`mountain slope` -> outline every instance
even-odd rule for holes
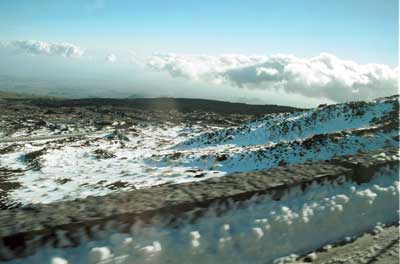
[[[173,149],[179,152],[179,157],[173,162],[181,166],[194,167],[203,170],[213,170],[226,173],[231,172],[240,172],[261,169],[266,169],[285,164],[301,163],[311,160],[320,160],[329,159],[335,156],[354,154],[359,152],[387,147],[398,146],[398,124],[399,100],[398,95],[367,102],[355,102],[325,106],[301,112],[272,115],[268,115],[262,118],[239,127],[227,128],[203,134],[189,139],[176,145]],[[157,162],[160,167],[169,166],[171,160],[169,156],[159,155],[151,159],[151,163]]]
[[[7,207],[33,203],[48,203],[56,201],[103,195],[113,192],[135,189],[148,188],[156,185],[198,181],[213,177],[221,177],[234,172],[244,172],[272,168],[287,164],[297,164],[309,161],[330,159],[335,156],[351,155],[360,152],[391,147],[398,147],[399,143],[398,117],[399,113],[399,100],[398,95],[371,101],[322,106],[318,108],[282,114],[271,114],[250,122],[236,126],[215,124],[211,126],[206,113],[188,113],[185,118],[200,118],[203,122],[187,122],[184,118],[177,122],[149,122],[148,120],[132,122],[133,119],[120,109],[109,108],[105,109],[111,119],[103,124],[98,124],[95,113],[99,114],[96,107],[84,118],[85,114],[81,106],[68,108],[60,114],[61,109],[39,108],[44,112],[41,120],[31,120],[32,108],[23,109],[19,108],[4,117],[0,123],[0,127],[24,126],[12,135],[13,142],[0,142],[0,171],[9,187],[0,192],[0,203]],[[29,139],[22,141],[21,136],[30,136],[34,134],[43,136],[50,135],[39,140]],[[140,111],[144,118],[150,111]],[[58,101],[48,101],[48,105]],[[87,103],[99,102],[95,100]]]
[[[393,118],[391,115],[398,110],[398,100],[396,96],[380,99],[372,101],[362,102],[353,102],[342,104],[324,106],[300,112],[288,113],[284,113],[276,115],[269,115],[239,127],[231,128],[204,134],[198,137],[183,142],[181,146],[196,147],[204,147],[212,145],[229,144],[239,146],[243,146],[261,144],[272,142],[296,140],[318,134],[330,133],[361,128],[366,128],[377,125],[382,124],[385,120]]]

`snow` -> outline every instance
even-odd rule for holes
[[[68,261],[62,258],[58,257],[53,257],[55,258],[52,258],[50,263],[53,264],[68,264]]]
[[[273,262],[273,264],[294,264],[296,260],[299,256],[295,254],[289,254],[291,255],[275,259]],[[300,262],[299,264],[301,264]]]
[[[255,197],[245,202],[238,203],[230,210],[219,215],[212,209],[203,217],[195,221],[188,220],[177,227],[172,228],[164,225],[150,226],[133,225],[129,233],[123,234],[111,232],[102,232],[97,240],[86,242],[75,248],[56,249],[51,247],[43,248],[34,255],[24,259],[16,259],[8,263],[47,263],[56,256],[72,263],[86,263],[90,260],[97,260],[94,263],[217,263],[285,263],[289,258],[295,259],[297,255],[303,255],[314,251],[324,245],[342,241],[349,237],[357,236],[378,226],[386,225],[398,222],[399,214],[398,208],[399,188],[398,171],[394,169],[384,168],[377,173],[371,182],[358,185],[341,179],[336,182],[314,183],[304,191],[295,188],[286,193],[282,200],[276,201],[267,195]]]
[[[66,140],[61,144],[59,138],[15,143],[19,146],[15,151],[0,155],[0,167],[21,170],[12,180],[19,182],[21,187],[8,192],[6,198],[10,204],[50,203],[57,201],[105,195],[113,192],[144,188],[165,184],[179,183],[204,180],[213,177],[220,177],[233,172],[243,172],[271,168],[284,164],[296,164],[311,160],[324,160],[340,155],[347,155],[369,150],[399,146],[395,138],[398,134],[397,130],[381,132],[367,132],[380,126],[375,121],[388,115],[399,100],[387,98],[363,103],[359,105],[345,104],[332,105],[289,114],[273,114],[239,127],[223,129],[213,127],[161,124],[146,124],[134,126],[120,132],[122,139],[113,139],[113,127],[80,137],[73,141]],[[31,170],[23,158],[26,153],[39,150],[44,148],[48,150],[40,157],[41,169]],[[106,151],[113,155],[109,158],[96,158],[95,150]],[[341,134],[332,134],[314,142],[312,136],[335,132],[340,130]],[[8,146],[14,143],[0,143],[0,149]],[[305,146],[312,141],[312,147]],[[379,159],[386,158],[381,155]]]
[[[388,147],[394,147],[399,144],[394,138],[398,131],[393,131],[389,133],[380,133],[370,136],[363,136],[349,135],[336,140],[328,139],[321,144],[316,144],[316,147],[306,148],[300,144],[305,141],[299,140],[288,142],[282,142],[269,145],[261,145],[241,147],[219,146],[214,148],[210,147],[186,152],[186,157],[180,161],[175,161],[175,164],[192,168],[199,168],[203,170],[212,170],[226,173],[235,172],[244,172],[254,170],[267,169],[277,167],[282,160],[286,164],[294,164],[303,163],[309,160],[325,160],[330,159],[335,156],[356,154],[361,151],[365,151]],[[162,167],[170,165],[170,161],[160,154],[159,157],[152,157],[153,160],[158,160],[158,166]],[[216,156],[225,154],[227,158],[221,162],[216,162]]]
[[[313,252],[309,254],[305,257],[312,262],[313,261],[317,259],[317,254],[314,252]]]
[[[397,103],[397,99],[378,99],[370,102],[366,102],[363,106],[358,105],[356,109],[349,104],[328,105],[322,108],[316,108],[304,111],[304,112],[286,113],[274,115],[268,115],[265,117],[237,128],[225,129],[204,134],[198,137],[192,138],[178,145],[178,148],[184,149],[198,147],[206,147],[212,145],[228,144],[238,146],[243,146],[263,144],[274,142],[296,140],[305,138],[315,134],[321,134],[353,129],[370,127],[373,120],[380,118],[392,111],[395,103]]]
[[[88,255],[88,263],[90,264],[94,264],[108,259],[112,257],[112,255],[110,249],[107,247],[95,247],[91,249]]]
[[[6,154],[0,156],[0,166],[6,166],[13,169],[26,169],[26,165],[23,161],[24,154],[41,149],[45,146],[49,149],[41,158],[43,167],[39,171],[29,170],[18,176],[18,180],[22,181],[23,187],[11,193],[9,199],[16,200],[23,204],[32,203],[47,203],[62,200],[82,198],[92,195],[104,195],[113,191],[105,186],[120,181],[135,184],[136,188],[149,187],[171,181],[178,182],[184,182],[190,180],[185,172],[187,168],[153,168],[142,161],[181,140],[178,134],[183,127],[176,127],[162,128],[151,126],[141,129],[138,136],[128,135],[131,140],[124,142],[126,146],[122,147],[120,142],[112,141],[105,139],[106,133],[88,136],[81,140],[60,146],[50,140],[35,141],[35,145],[28,143],[22,145],[18,151]],[[93,153],[97,149],[104,149],[115,154],[116,158],[106,159],[96,159]],[[80,146],[86,141],[94,142],[89,146]],[[62,185],[57,182],[66,180]]]

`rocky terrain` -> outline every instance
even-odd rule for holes
[[[340,155],[354,154],[359,152],[398,145],[398,100],[396,96],[368,102],[356,102],[345,104],[322,106],[314,109],[297,111],[276,107],[264,107],[266,111],[289,110],[293,112],[261,115],[262,106],[248,106],[236,113],[237,104],[222,110],[215,106],[209,106],[214,112],[204,112],[203,105],[209,101],[202,102],[199,107],[202,111],[193,110],[194,105],[189,106],[187,99],[183,101],[169,99],[141,102],[131,107],[128,100],[123,100],[119,106],[116,100],[21,100],[2,102],[0,129],[0,169],[2,176],[1,208],[7,208],[34,203],[46,203],[68,199],[82,198],[91,195],[103,195],[111,192],[144,188],[158,185],[202,180],[235,172],[243,172],[305,162],[309,160],[324,160]],[[164,111],[157,106],[149,110],[150,105],[157,105],[161,100]],[[178,109],[172,108],[173,101]]]
[[[332,224],[343,221],[342,233],[356,235],[383,220],[392,226],[398,194],[397,170],[384,167],[379,171],[363,168],[351,168],[358,177],[339,177],[349,173],[341,167],[344,160],[350,164],[377,163],[398,160],[399,132],[399,96],[393,96],[369,101],[320,106],[312,109],[297,109],[274,106],[258,106],[186,99],[132,99],[122,100],[100,99],[67,100],[45,99],[7,99],[0,102],[0,204],[2,210],[21,216],[26,212],[58,207],[65,202],[96,201],[96,197],[107,197],[118,194],[122,202],[128,201],[125,193],[157,188],[174,191],[173,203],[181,198],[180,185],[184,193],[191,193],[183,184],[204,181],[215,196],[220,197],[224,192],[221,179],[226,179],[224,186],[242,191],[260,185],[261,179],[238,184],[237,178],[258,175],[271,175],[289,186],[291,180],[285,171],[296,174],[304,181],[317,166],[315,176],[326,175],[328,168],[320,163],[329,160],[332,172],[338,166],[338,178],[319,186],[311,184],[308,191],[293,190],[288,195],[281,196],[276,203],[265,197],[243,209],[249,215],[258,210],[269,212],[262,215],[255,214],[248,228],[254,236],[261,238],[265,232],[259,225],[270,226],[272,234],[280,234],[285,230],[291,230],[293,237],[286,247],[274,249],[274,254],[265,255],[265,259],[276,259],[276,264],[302,260],[298,256],[278,259],[284,254],[296,249],[301,253],[324,244],[329,236],[320,236],[317,231],[312,231],[311,219],[317,224],[326,219],[332,219]],[[222,225],[222,221],[240,221],[244,219],[241,209],[212,220]],[[305,229],[312,238],[304,249],[291,245]],[[362,222],[364,212],[370,214],[369,221],[355,229],[352,222],[358,216]],[[168,243],[181,236],[168,228],[150,231],[173,233]],[[153,256],[159,247],[158,241],[145,249]],[[74,253],[76,258],[93,246],[87,245]],[[93,208],[87,211],[89,218],[98,216]],[[221,238],[229,245],[228,228]],[[110,206],[105,212],[112,214],[120,210]],[[201,229],[210,225],[202,220],[197,224]],[[94,263],[130,263],[115,260]],[[249,242],[238,234],[239,244]],[[78,217],[66,219],[57,218],[56,222],[70,221]],[[275,219],[273,224],[267,224],[263,219]],[[323,230],[331,229],[327,220]],[[242,259],[248,259],[250,253],[246,251]],[[121,211],[136,205],[126,204]],[[185,232],[193,227],[184,224]],[[214,237],[210,232],[207,236],[212,242]],[[139,233],[145,239],[150,239],[147,234]],[[331,233],[333,242],[339,238]],[[155,201],[148,196],[152,207]],[[353,161],[349,155],[358,155]],[[153,259],[148,263],[159,263]],[[95,242],[98,247],[104,244]],[[362,158],[365,152],[367,159]]]
[[[181,168],[176,171],[166,168],[157,168],[147,165],[146,159],[163,149],[167,149],[173,145],[194,135],[218,128],[235,126],[267,113],[272,113],[295,110],[294,108],[277,106],[262,106],[204,100],[159,98],[161,99],[94,99],[72,100],[34,99],[6,99],[0,102],[0,168],[2,187],[0,198],[0,208],[8,208],[30,203],[55,201],[91,195],[101,195],[113,191],[133,189],[174,182],[187,181],[194,177],[202,178],[203,174],[196,169]],[[21,190],[21,197],[10,198]]]

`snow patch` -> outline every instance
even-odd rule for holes
[[[262,196],[237,204],[237,208],[219,215],[211,211],[205,216],[196,221],[183,224],[176,228],[167,227],[163,225],[147,227],[132,226],[130,234],[104,234],[100,240],[87,242],[75,248],[56,249],[51,247],[40,250],[36,255],[23,259],[16,259],[9,263],[47,263],[56,255],[72,263],[85,263],[94,260],[98,263],[209,263],[286,263],[288,256],[292,259],[317,249],[324,245],[341,241],[350,236],[357,236],[372,229],[379,223],[390,224],[398,221],[399,214],[398,210],[399,190],[398,171],[395,169],[383,168],[371,182],[359,185],[341,180],[333,184],[329,182],[311,185],[304,193],[294,189],[277,202],[266,196]]]

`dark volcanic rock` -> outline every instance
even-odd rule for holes
[[[116,130],[117,131],[115,131],[110,134],[105,136],[106,139],[109,140],[114,140],[125,141],[129,141],[129,138],[128,137],[124,135],[120,132]]]
[[[13,144],[11,145],[10,145],[6,147],[0,149],[0,154],[5,154],[15,151],[19,146],[17,144]]]
[[[110,184],[106,185],[106,187],[112,190],[117,190],[123,188],[136,189],[136,187],[132,184],[128,182],[122,181],[117,181],[115,182],[114,182]]]
[[[107,159],[117,157],[114,154],[106,150],[102,149],[97,149],[92,153],[94,153],[96,158],[99,159]]]
[[[228,155],[224,154],[216,157],[216,161],[220,162],[228,159]]]
[[[23,162],[27,163],[28,167],[28,169],[36,170],[40,170],[42,166],[40,162],[40,160],[41,156],[45,154],[47,150],[47,148],[42,148],[42,149],[24,154],[21,158]]]
[[[29,163],[34,161],[35,160],[36,160],[41,156],[46,153],[46,149],[44,148],[42,149],[28,153],[23,156],[23,159],[24,161]]]

